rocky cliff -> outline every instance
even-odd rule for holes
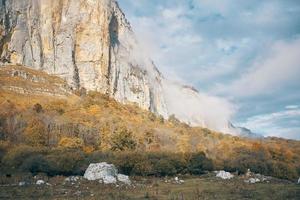
[[[19,64],[45,71],[50,74],[58,75],[66,80],[75,89],[83,87],[89,90],[94,90],[108,94],[123,103],[130,102],[136,103],[143,108],[167,116],[167,112],[161,92],[161,77],[151,60],[142,57],[138,49],[133,32],[124,15],[115,1],[110,0],[2,0],[1,6],[0,47],[1,63]]]
[[[164,79],[153,63],[140,49],[130,25],[115,0],[1,0],[0,21],[0,65],[12,64],[16,65],[20,64],[58,76],[66,80],[73,89],[85,88],[89,90],[95,90],[109,95],[120,102],[125,103],[131,102],[136,103],[142,108],[149,110],[166,118],[174,113],[177,118],[192,125],[199,125],[220,131],[228,132],[228,121],[232,113],[229,107],[224,111],[224,103],[219,103],[217,99],[200,94],[191,88],[172,83]]]

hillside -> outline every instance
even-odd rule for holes
[[[166,119],[172,115],[184,122],[194,126],[201,126],[214,130],[238,135],[240,131],[228,125],[234,112],[233,106],[227,100],[201,93],[191,87],[172,82],[162,75],[152,60],[139,44],[132,28],[118,4],[117,0],[95,0],[91,1],[81,0],[72,1],[66,0],[45,0],[41,3],[37,1],[26,0],[20,1],[10,0],[3,2],[0,8],[0,66],[10,64],[27,66],[33,69],[40,70],[64,79],[72,88],[77,89],[83,88],[89,91],[95,91],[105,94],[121,103],[134,103],[139,107],[162,116]]]
[[[0,68],[0,155],[5,161],[10,153],[21,147],[27,147],[53,149],[76,149],[89,154],[96,152],[139,152],[158,153],[165,152],[179,153],[204,152],[205,156],[213,161],[213,168],[244,172],[249,168],[255,172],[287,179],[296,179],[300,172],[300,141],[286,140],[277,138],[251,139],[230,136],[199,127],[191,127],[186,124],[182,123],[173,116],[166,120],[133,104],[120,104],[115,100],[96,92],[87,92],[83,90],[71,90],[63,79],[38,71],[20,66],[7,66]]]

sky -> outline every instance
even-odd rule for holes
[[[165,77],[169,79],[193,86],[202,92],[223,98],[233,103],[236,107],[236,112],[232,120],[235,125],[246,127],[257,133],[267,136],[274,136],[300,140],[300,0],[249,0],[245,1],[233,0],[119,0],[120,6],[129,20],[138,39],[144,50],[153,60]]]

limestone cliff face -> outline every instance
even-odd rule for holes
[[[89,90],[94,90],[108,94],[123,103],[132,102],[136,103],[141,107],[160,114],[166,117],[167,111],[162,93],[161,76],[151,60],[144,58],[139,49],[133,33],[130,26],[115,0],[0,0],[0,61],[1,65],[10,64],[20,64],[62,77],[75,89],[83,87]]]
[[[173,83],[163,78],[151,60],[140,49],[130,25],[115,0],[0,0],[0,65],[24,65],[31,68],[44,71],[52,75],[56,75],[66,80],[73,89],[85,88],[89,90],[95,90],[109,95],[122,103],[136,102],[140,107],[161,115],[166,118],[173,114],[179,119],[194,126],[201,126],[220,131],[229,132],[228,123],[232,114],[230,106],[216,98],[199,93],[192,88]]]

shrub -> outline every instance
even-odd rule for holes
[[[35,174],[40,173],[46,173],[48,174],[50,170],[50,168],[49,164],[43,155],[39,154],[35,155],[33,155],[25,159],[22,164],[19,168],[21,171],[26,172],[30,172],[35,175]]]
[[[117,166],[121,173],[123,173],[127,175],[134,175],[133,172],[134,167],[138,164],[136,163],[141,163],[143,160],[143,158],[141,154],[140,153],[132,152],[126,152],[124,153],[120,153],[116,154],[116,156],[114,160],[114,164]]]
[[[37,103],[33,106],[33,110],[37,113],[41,113],[43,110],[43,108],[41,104]]]
[[[50,167],[49,166],[49,170],[47,173],[50,175],[63,175],[67,176],[72,175],[81,175],[84,173],[85,169],[85,156],[83,152],[79,150],[78,150],[59,149],[61,150],[56,150],[51,152],[47,155],[46,159]]]
[[[202,153],[196,153],[192,154],[188,162],[188,166],[187,166],[189,173],[197,175],[202,174],[206,171],[210,171],[213,170],[213,166],[212,161],[207,158],[204,153],[200,152]]]
[[[177,173],[177,172],[175,168],[169,160],[159,160],[158,162],[154,164],[154,170],[156,175],[160,176],[173,175]]]
[[[133,136],[132,132],[128,130],[123,128],[124,129],[119,130],[114,132],[114,134],[111,138],[111,150],[116,151],[131,151],[136,149],[137,144],[133,137]]]
[[[21,146],[17,146],[9,150],[5,156],[4,155],[3,161],[4,165],[13,170],[18,170],[19,168],[19,166],[21,166],[24,160],[29,157],[34,155],[39,154],[39,151],[32,147],[23,145]]]
[[[47,136],[45,133],[45,126],[43,122],[41,120],[37,119],[32,119],[28,124],[24,132],[25,136],[26,143],[32,146],[46,146],[47,142]]]

